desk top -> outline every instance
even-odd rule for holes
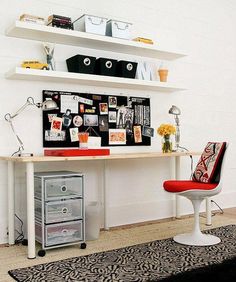
[[[0,160],[6,161],[21,162],[27,163],[28,162],[47,162],[68,161],[78,161],[99,160],[109,160],[130,159],[155,158],[177,157],[195,155],[199,155],[202,153],[200,152],[174,152],[170,153],[154,152],[147,152],[143,153],[126,153],[114,154],[103,156],[76,156],[70,157],[50,156],[46,156],[40,155],[29,157],[31,156],[25,157],[12,157],[0,156]]]

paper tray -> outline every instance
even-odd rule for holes
[[[110,155],[110,149],[45,149],[44,151],[44,155],[47,156],[95,156]]]

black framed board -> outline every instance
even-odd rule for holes
[[[79,147],[78,133],[83,132],[89,132],[89,136],[100,137],[101,142],[101,146],[130,146],[151,145],[151,138],[153,135],[153,130],[150,126],[151,113],[150,112],[150,98],[119,95],[106,95],[48,90],[43,90],[43,101],[50,99],[56,102],[58,108],[48,111],[43,111],[43,147]]]

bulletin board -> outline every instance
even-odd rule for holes
[[[150,123],[151,116],[150,111],[150,99],[143,97],[136,97],[120,95],[119,96],[113,95],[92,94],[75,92],[69,92],[49,90],[43,90],[43,101],[50,99],[56,102],[58,108],[48,111],[43,111],[43,147],[79,147],[78,132],[89,132],[89,136],[100,137],[101,142],[101,146],[132,146],[151,145],[151,139],[154,131]]]

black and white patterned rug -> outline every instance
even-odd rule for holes
[[[222,242],[216,245],[205,247],[185,246],[177,243],[170,239],[160,240],[119,249],[72,258],[25,268],[11,270],[8,272],[16,281],[25,282],[31,281],[36,282],[45,282],[84,281],[105,282],[154,281],[160,281],[173,275],[205,266],[222,263],[225,260],[232,258],[236,256],[236,225],[230,225],[206,231],[206,233],[213,234],[221,238]]]

